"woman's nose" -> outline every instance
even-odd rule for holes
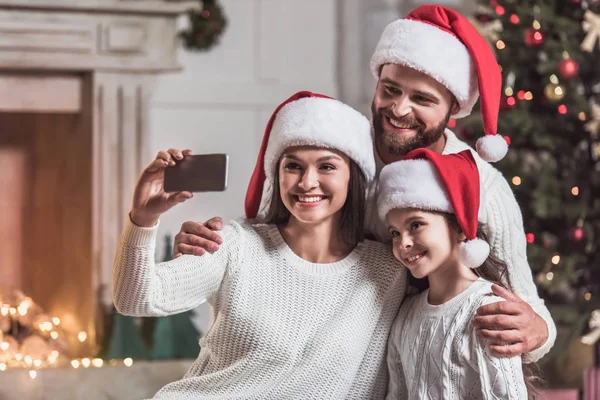
[[[306,191],[310,190],[318,186],[318,177],[317,172],[310,168],[305,171],[300,180],[298,184],[298,186],[302,189]]]

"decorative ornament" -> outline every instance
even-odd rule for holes
[[[581,342],[588,345],[594,345],[600,338],[600,310],[596,310],[591,313],[591,316],[589,322],[589,327],[591,331],[587,334],[581,338]]]
[[[515,107],[516,105],[516,101],[515,97],[511,96],[502,95],[501,99],[500,108],[504,110],[511,109]]]
[[[202,0],[200,8],[189,10],[187,14],[189,19],[189,27],[178,34],[182,37],[186,49],[194,51],[204,51],[208,50],[218,43],[227,25],[227,20],[221,6],[217,0]]]
[[[565,90],[560,84],[551,82],[547,84],[544,90],[544,94],[547,99],[552,102],[557,102],[563,99],[565,95]]]
[[[477,19],[473,18],[469,18],[469,19],[476,29],[488,42],[493,43],[499,40],[499,33],[503,32],[503,27],[502,22],[498,19],[484,21],[479,18],[484,17],[490,18],[485,15],[481,15]]]
[[[588,52],[592,52],[593,48],[600,37],[600,16],[596,14],[589,10],[587,10],[584,14],[582,25],[583,30],[588,33],[582,42],[580,48],[584,51]],[[599,48],[600,46],[600,40],[599,42]]]
[[[524,40],[526,45],[530,47],[537,47],[543,44],[545,39],[544,34],[539,30],[533,28],[529,28],[525,33],[525,35]]]
[[[600,106],[595,103],[591,105],[591,120],[584,125],[584,129],[591,134],[592,137],[596,137],[600,130]]]
[[[573,240],[577,242],[581,241],[584,237],[584,232],[582,228],[580,227],[578,227],[571,230],[570,235],[572,239]]]
[[[560,75],[563,79],[570,79],[576,76],[579,71],[579,67],[578,63],[571,58],[565,58],[561,60],[558,66],[558,70]]]

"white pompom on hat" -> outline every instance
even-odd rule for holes
[[[373,75],[377,80],[384,64],[397,64],[406,66],[429,75],[448,89],[459,103],[459,111],[452,117],[457,118],[468,116],[480,96],[481,98],[481,112],[485,136],[477,141],[476,148],[479,155],[486,161],[494,162],[503,158],[508,150],[508,139],[497,134],[497,127],[502,81],[500,69],[490,46],[466,17],[449,8],[438,5],[423,5],[415,9],[404,18],[394,21],[386,27],[372,56],[370,65]]]
[[[489,256],[490,248],[487,242],[477,237],[480,203],[480,181],[479,172],[471,151],[466,150],[456,154],[441,155],[425,148],[410,151],[403,160],[387,165],[382,169],[379,180],[378,211],[380,217],[384,222],[390,210],[398,208],[414,208],[431,211],[451,213],[455,215],[459,225],[467,240],[460,245],[460,259],[462,264],[470,268],[476,268],[482,265]]]
[[[374,179],[376,169],[373,151],[370,122],[364,115],[344,103],[327,96],[303,90],[293,95],[277,107],[267,124],[255,168],[251,177],[245,200],[245,216],[250,219],[263,219],[269,210],[274,182],[274,176],[280,157],[287,148],[298,146],[313,146],[338,150],[345,154],[358,165],[369,183]]]

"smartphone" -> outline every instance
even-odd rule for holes
[[[228,165],[229,159],[227,154],[202,154],[188,156],[177,162],[175,166],[167,167],[165,171],[164,182],[164,188],[165,192],[177,192],[181,191],[198,192],[208,192],[223,191],[227,189],[228,169]]]

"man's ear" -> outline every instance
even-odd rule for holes
[[[451,115],[455,115],[460,109],[459,102],[454,99],[452,104],[451,111]]]

